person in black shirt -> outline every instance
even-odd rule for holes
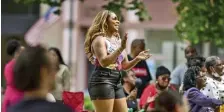
[[[71,111],[73,110],[61,103],[56,103],[48,102],[46,99],[47,93],[53,88],[54,84],[54,80],[53,80],[55,76],[56,70],[52,69],[56,67],[54,67],[50,59],[47,49],[46,49],[40,45],[38,45],[34,47],[29,47],[25,49],[17,59],[14,68],[14,81],[15,87],[19,90],[24,91],[24,96],[23,100],[16,104],[8,108],[7,112],[73,112]]]
[[[150,72],[147,66],[147,64],[145,60],[143,60],[141,61],[132,68],[134,69],[132,69],[135,73],[137,78],[140,78],[142,81],[142,85],[138,87],[137,99],[138,98],[140,98],[143,91],[145,87],[149,84],[150,80],[152,80]],[[131,53],[132,54],[128,55],[128,60],[132,60],[141,52],[145,50],[145,46],[144,39],[136,39],[132,42],[131,47]]]

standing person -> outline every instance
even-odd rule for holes
[[[184,75],[187,69],[188,69],[187,64],[187,63],[189,60],[191,58],[197,55],[197,53],[196,48],[192,47],[193,46],[189,46],[187,47],[186,47],[184,51],[186,60],[187,60],[187,62],[183,64],[179,65],[175,68],[171,74],[171,79],[170,83],[175,86],[177,90],[178,90],[183,82],[184,78]]]
[[[201,89],[206,86],[206,79],[205,74],[203,74],[200,67],[198,66],[193,66],[189,68],[188,69],[185,74],[184,81],[184,88],[185,92],[184,94],[188,100],[190,107],[190,112],[214,112],[214,111],[216,108],[217,107],[223,104],[224,103],[220,100],[214,98],[210,98],[203,94],[200,90]]]
[[[170,77],[170,72],[167,68],[163,66],[159,66],[156,71],[156,84],[151,84],[146,87],[140,99],[140,108],[147,110],[149,110],[155,107],[155,103],[154,100],[157,95],[164,91],[170,90],[175,91],[177,90],[173,87],[169,85]]]
[[[53,47],[48,50],[50,54],[51,58],[53,62],[56,66],[56,68],[55,68],[57,72],[55,78],[55,89],[52,93],[56,100],[61,101],[62,101],[62,92],[65,91],[70,91],[70,84],[71,74],[68,68],[65,64],[60,51],[58,48]]]
[[[151,75],[146,62],[145,60],[142,60],[136,64],[133,68],[134,71],[136,75],[136,77],[141,79],[142,81],[142,85],[138,87],[137,99],[138,98],[140,98],[142,94],[145,87],[149,84],[152,79]],[[131,47],[131,54],[127,56],[129,60],[133,60],[136,56],[138,56],[139,53],[145,50],[145,46],[144,39],[136,39],[132,42]]]
[[[39,45],[38,45],[34,47],[27,47],[24,51],[18,58],[15,65],[14,70],[14,79],[15,87],[19,90],[24,91],[24,99],[15,105],[9,108],[7,112],[72,112],[72,110],[63,104],[61,103],[50,102],[46,100],[46,97],[49,91],[53,88],[55,81],[54,79],[56,71],[55,72],[54,65],[50,61],[50,57],[48,51],[43,47]]]
[[[115,13],[107,10],[102,10],[104,11],[99,12],[94,19],[92,24],[88,30],[85,42],[85,51],[89,60],[96,66],[96,68],[91,77],[89,83],[88,89],[91,99],[92,100],[96,110],[96,112],[128,112],[127,107],[126,100],[121,82],[121,70],[128,70],[135,66],[139,61],[148,59],[152,55],[150,55],[148,50],[140,52],[136,58],[131,61],[128,61],[127,54],[124,50],[126,46],[127,34],[121,39],[119,36],[118,31],[120,22],[119,22],[118,18]]]
[[[4,71],[4,75],[6,80],[6,84],[7,84],[4,98],[2,108],[2,112],[7,112],[7,108],[12,105],[16,104],[19,100],[21,100],[23,96],[23,92],[18,90],[15,88],[15,84],[13,83],[13,79],[14,75],[13,74],[13,70],[15,63],[15,61],[20,54],[24,49],[24,48],[20,43],[19,41],[15,40],[10,40],[7,44],[7,54],[13,57],[11,61],[6,64]]]
[[[207,58],[206,57],[205,65],[207,69],[207,75],[206,86],[203,88],[202,88],[201,92],[206,95],[206,96],[210,98],[214,98],[224,101],[224,82],[222,78],[221,77],[224,73],[224,71],[223,73],[224,68],[221,61],[219,57],[215,56],[211,56]]]

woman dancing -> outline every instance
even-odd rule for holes
[[[121,83],[121,70],[128,70],[135,66],[139,61],[148,59],[151,55],[149,54],[149,50],[141,51],[138,56],[134,59],[132,61],[128,61],[127,54],[124,50],[126,46],[127,34],[121,39],[118,33],[119,25],[120,23],[115,13],[105,10],[98,13],[94,19],[92,24],[88,30],[85,42],[85,51],[88,57],[89,61],[96,66],[96,68],[92,75],[90,79],[88,88],[91,99],[95,107],[96,112],[127,112],[127,105],[125,95]]]

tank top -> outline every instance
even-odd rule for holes
[[[119,42],[119,46],[116,42],[112,42],[107,39],[105,41],[107,53],[108,55],[116,51],[120,46],[121,40],[117,41]],[[118,57],[115,63],[113,64],[111,64],[104,68],[112,69],[121,70],[122,69],[122,65],[121,64],[124,59],[124,55],[123,50],[122,52]],[[95,65],[97,66],[101,66],[99,62],[95,56],[94,57],[95,61]]]

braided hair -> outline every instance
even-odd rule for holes
[[[197,66],[201,68],[202,67],[205,65],[205,61],[206,59],[204,57],[200,56],[196,56],[189,58],[189,59],[187,63],[188,68],[189,67],[193,66]]]
[[[196,77],[200,74],[201,68],[198,66],[192,66],[189,68],[188,69],[185,73],[184,80],[184,89],[185,91],[193,87],[196,87]]]
[[[196,87],[196,78],[198,74],[199,76],[202,67],[205,65],[205,58],[201,56],[197,56],[190,58],[188,61],[187,66],[188,64],[188,69],[185,73],[184,78],[184,89],[185,91],[192,87]]]

